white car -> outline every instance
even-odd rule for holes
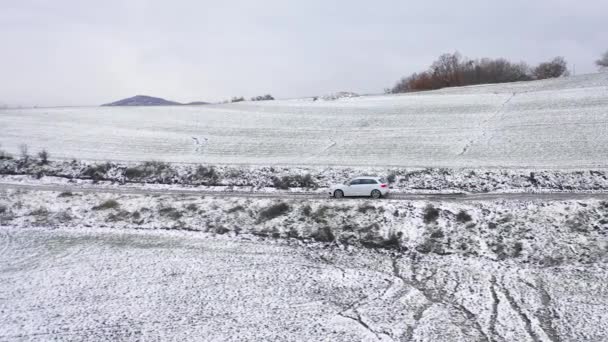
[[[332,185],[329,190],[329,195],[335,198],[340,198],[348,196],[369,196],[373,198],[378,198],[385,196],[389,193],[389,187],[387,182],[385,179],[378,177],[357,177],[344,184]]]

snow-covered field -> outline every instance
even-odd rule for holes
[[[155,107],[123,108],[107,107],[0,110],[0,143],[8,152],[17,153],[19,144],[28,144],[31,150],[49,149],[55,157],[84,159],[141,161],[150,160],[220,164],[276,164],[364,166],[455,167],[583,168],[608,166],[608,74],[604,73],[544,81],[469,87],[417,94],[365,96],[330,101],[306,99],[189,107]]]
[[[604,341],[608,333],[608,268],[606,262],[541,267],[513,262],[497,262],[483,258],[454,255],[392,254],[368,250],[323,249],[288,244],[201,237],[197,234],[180,232],[140,232],[134,231],[21,229],[0,227],[0,339],[4,341],[40,340],[114,341],[118,340],[239,341],[533,341]]]

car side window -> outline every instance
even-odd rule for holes
[[[361,184],[361,180],[357,179],[356,180],[352,180],[350,183],[350,185],[357,185]]]
[[[364,179],[363,181],[362,179],[362,184],[377,184],[375,180],[371,179]]]

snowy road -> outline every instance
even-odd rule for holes
[[[173,232],[145,232],[106,230],[19,229],[0,226],[0,341],[40,340],[112,341],[117,340],[178,340],[249,341],[253,340],[334,341],[601,341],[608,333],[608,294],[606,264],[602,262],[591,265],[566,265],[542,268],[509,262],[497,262],[478,257],[390,255],[363,249],[349,251],[274,243],[203,237],[197,233]]]
[[[220,197],[239,198],[297,199],[325,199],[330,197],[324,192],[278,192],[232,191],[216,191],[192,188],[182,189],[157,189],[115,186],[111,187],[107,186],[51,184],[30,184],[0,183],[0,190],[4,189],[61,192],[104,193],[136,195],[186,195]],[[472,194],[456,193],[392,193],[385,200],[418,201],[422,200],[431,201],[449,201],[453,202],[466,201],[522,200],[536,200],[543,201],[566,200],[599,199],[608,199],[608,192],[572,192],[528,193],[476,193]]]

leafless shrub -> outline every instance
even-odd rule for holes
[[[41,165],[47,165],[49,161],[48,160],[50,156],[49,152],[45,149],[44,149],[38,153],[39,161]]]
[[[161,216],[167,217],[171,219],[176,220],[180,219],[183,215],[183,213],[177,209],[172,207],[163,207],[158,210],[158,211]]]
[[[66,192],[62,192],[57,196],[61,198],[64,197],[72,197],[73,195],[73,193],[69,191],[64,191]]]
[[[244,207],[240,205],[236,205],[236,206],[231,208],[227,210],[227,213],[231,213],[240,212],[244,211],[245,209]]]
[[[107,200],[96,206],[92,207],[92,210],[97,210],[95,211],[102,210],[115,209],[119,208],[120,205],[119,204],[116,200],[110,199],[111,200]]]
[[[20,154],[20,161],[25,164],[26,164],[29,162],[30,158],[28,145],[24,144],[22,144],[19,146]]]
[[[282,202],[277,204],[272,205],[261,211],[258,216],[258,222],[263,222],[268,221],[283,215],[290,211],[291,207],[287,204]]]

